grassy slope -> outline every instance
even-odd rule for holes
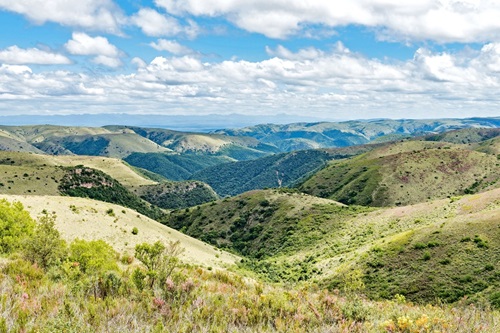
[[[4,198],[10,201],[20,201],[35,219],[44,209],[57,214],[56,227],[61,233],[62,237],[69,241],[79,238],[87,240],[103,239],[110,244],[120,253],[134,254],[135,244],[146,242],[153,243],[158,240],[164,242],[175,241],[179,240],[185,250],[182,256],[184,261],[205,266],[223,267],[234,263],[238,258],[223,251],[216,250],[211,246],[158,223],[130,209],[120,206],[89,199],[53,196],[31,196],[0,195],[0,198]],[[130,233],[135,226],[139,231],[137,235]],[[111,209],[113,210],[113,214],[106,213]]]
[[[374,298],[390,298],[399,293],[414,301],[433,302],[438,298],[448,301],[455,301],[466,294],[475,299],[483,297],[488,302],[500,306],[495,300],[496,295],[500,295],[499,267],[500,255],[500,188],[482,193],[433,201],[409,206],[378,209],[358,207],[342,207],[334,202],[300,194],[276,190],[254,191],[232,198],[173,213],[167,223],[194,236],[245,255],[249,258],[242,265],[273,281],[290,281],[313,280],[325,287],[360,291]],[[426,251],[431,258],[426,259]]]
[[[307,195],[283,190],[263,190],[248,192],[233,198],[228,198],[212,203],[171,213],[163,222],[168,225],[212,244],[227,248],[250,257],[259,258],[274,255],[278,253],[290,253],[311,243],[321,231],[310,229],[305,233],[298,234],[297,231],[303,232],[301,225],[306,221],[319,220],[324,214],[323,210],[330,210],[339,215],[348,215],[357,209],[343,208],[336,202]],[[287,241],[294,235],[301,237],[295,242]]]
[[[288,187],[293,186],[326,164],[329,160],[348,157],[363,153],[381,146],[382,145],[363,145],[344,148],[310,150],[279,154],[265,157],[250,161],[243,161],[235,162],[209,167],[192,175],[191,178],[203,181],[212,186],[217,193],[222,196],[231,195],[236,195],[250,190],[268,188],[279,187],[281,181],[281,186]]]
[[[316,174],[302,184],[299,188],[307,193],[340,201],[349,204],[380,206],[405,205],[433,199],[473,192],[498,186],[500,175],[499,162],[495,156],[481,153],[462,148],[462,146],[439,142],[407,141],[383,147],[349,160],[331,162],[329,166]]]
[[[144,177],[121,160],[112,158],[97,157],[89,156],[55,156],[50,159],[63,166],[71,166],[84,165],[105,172],[117,180],[122,184],[127,187],[150,185],[156,184],[156,182]]]
[[[114,178],[127,187],[132,186],[151,185],[156,183],[140,175],[120,160],[101,157],[77,156],[54,156],[13,152],[0,152],[0,172],[2,176],[2,182],[4,186],[0,188],[1,193],[18,194],[28,194],[30,189],[33,194],[57,195],[59,183],[65,173],[59,166],[73,166],[85,164],[85,165],[102,171]],[[29,174],[25,178],[23,174]],[[7,189],[10,185],[11,189]]]

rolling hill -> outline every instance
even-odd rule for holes
[[[130,255],[134,253],[135,245],[145,242],[152,243],[159,241],[166,243],[179,240],[184,251],[181,258],[185,262],[204,266],[223,267],[233,264],[239,259],[237,256],[215,249],[207,244],[176,231],[130,209],[122,206],[84,198],[53,196],[17,195],[7,195],[1,194],[0,198],[9,200],[21,202],[30,213],[33,218],[37,218],[44,210],[53,212],[57,215],[56,226],[64,239],[70,242],[76,239],[95,240],[101,239],[112,245],[115,250],[122,255]],[[138,229],[138,234],[131,233],[134,227]]]
[[[440,133],[456,129],[475,127],[500,128],[500,118],[471,118],[469,119],[449,119],[415,120],[408,119],[396,120],[384,119],[378,120],[350,121],[334,123],[329,122],[309,123],[299,123],[284,125],[276,125],[272,124],[252,126],[240,129],[231,129],[215,131],[213,133],[235,136],[246,136],[255,138],[264,143],[272,144],[278,147],[283,151],[289,151],[299,149],[309,149],[333,147],[342,147],[367,143],[380,138],[384,141],[394,139],[390,135],[407,136],[417,136],[429,133]]]
[[[367,152],[380,146],[380,144],[372,144],[368,145],[354,146],[343,148],[308,150],[277,154],[249,161],[244,161],[232,162],[214,166],[208,167],[191,175],[189,179],[194,179],[202,181],[210,185],[220,196],[233,196],[250,190],[279,187],[291,187],[299,183],[305,178],[311,175],[326,165],[328,161],[335,159],[341,159]]]
[[[157,209],[140,199],[134,191],[141,188],[140,194],[151,199],[153,204],[160,203],[166,208],[179,208],[211,201],[217,198],[211,189],[206,185],[199,182],[186,182],[176,183],[163,180],[159,183],[141,175],[140,171],[135,170],[121,160],[102,157],[74,156],[54,156],[0,151],[0,193],[6,194],[29,195],[67,195],[88,197],[121,204],[135,209],[151,217],[158,218],[162,213]],[[154,194],[162,187],[170,188],[168,194],[162,195]]]
[[[414,205],[389,208],[371,208],[356,206],[345,206],[336,202],[285,190],[252,191],[235,197],[172,213],[164,222],[168,225],[213,244],[247,256],[240,265],[257,273],[260,277],[278,282],[312,281],[331,290],[338,289],[363,293],[375,299],[392,298],[398,294],[418,303],[433,303],[439,299],[449,302],[455,302],[465,296],[476,301],[481,300],[499,308],[500,283],[498,279],[500,256],[500,188],[477,194],[431,201]]]
[[[499,186],[500,174],[499,162],[496,156],[467,149],[458,145],[441,142],[405,141],[377,149],[362,155],[347,160],[331,162],[328,166],[311,177],[302,184],[299,189],[309,194],[332,199],[348,204],[379,206],[407,205],[434,199],[482,191]]]

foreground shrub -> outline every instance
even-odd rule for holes
[[[0,253],[9,253],[20,248],[23,241],[26,237],[31,236],[35,227],[35,223],[28,213],[24,209],[23,205],[19,202],[10,203],[6,199],[0,200]]]

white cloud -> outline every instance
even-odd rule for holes
[[[0,51],[0,62],[17,65],[22,64],[32,64],[49,65],[66,64],[70,64],[72,61],[63,55],[38,49],[39,48],[22,49],[14,45]]]
[[[11,0],[0,0],[0,9],[11,11],[25,16],[36,24],[43,24],[46,22],[55,22],[65,26],[77,27],[92,30],[98,30],[113,33],[120,33],[120,26],[125,23],[125,18],[120,8],[112,0],[80,0],[76,1],[58,0],[19,0],[15,1]]]
[[[72,39],[68,41],[65,45],[66,49],[73,55],[101,55],[111,57],[118,57],[121,52],[104,37],[96,36],[98,37],[92,37],[84,33],[78,32],[72,33]]]
[[[307,33],[307,25],[321,25],[328,29],[353,24],[380,29],[380,36],[393,39],[435,40],[441,42],[473,42],[496,41],[500,39],[500,2],[485,0],[408,0],[404,1],[394,0],[311,0],[307,1],[295,0],[256,0],[252,1],[242,0],[155,0],[157,5],[176,15],[188,14],[198,16],[223,16],[241,28],[275,38],[284,38],[302,31]]]
[[[176,41],[172,40],[159,39],[157,43],[153,42],[149,44],[150,46],[159,51],[166,51],[172,54],[177,55],[189,54],[194,52],[193,50],[180,44]]]
[[[93,62],[97,64],[104,65],[109,67],[116,68],[122,66],[122,63],[120,59],[119,58],[109,57],[104,55],[100,55],[93,58],[92,61]]]
[[[72,38],[64,45],[68,52],[74,55],[95,56],[92,60],[94,63],[103,65],[114,68],[121,66],[122,63],[119,57],[123,54],[119,49],[108,41],[107,38],[99,36],[95,37],[92,37],[84,33],[78,32],[72,33]]]
[[[146,35],[155,37],[166,36],[172,36],[183,35],[189,38],[195,38],[199,32],[199,28],[196,22],[187,19],[188,25],[184,26],[175,18],[167,15],[164,15],[151,8],[143,8],[129,19],[133,24],[139,27]]]
[[[35,73],[27,66],[0,66],[0,111],[9,111],[12,106],[8,100],[23,100],[25,111],[37,112],[36,107],[42,104],[53,111],[62,110],[76,112],[98,112],[103,109],[112,112],[134,112],[139,109],[146,113],[160,113],[167,109],[172,113],[201,112],[205,114],[231,112],[259,114],[279,113],[304,114],[340,118],[396,117],[433,117],[438,111],[440,116],[497,116],[500,97],[497,92],[500,87],[500,43],[488,43],[479,50],[466,50],[454,53],[446,52],[437,53],[423,48],[416,52],[414,58],[406,61],[385,61],[367,58],[338,45],[328,52],[310,48],[293,52],[281,46],[269,51],[270,58],[259,62],[229,60],[218,63],[203,63],[196,56],[158,57],[147,63],[137,57],[131,61],[138,66],[135,72],[128,74],[101,74],[94,76],[63,71]],[[98,58],[104,62],[110,59]]]

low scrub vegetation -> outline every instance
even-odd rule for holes
[[[76,240],[68,245],[62,242],[52,223],[55,216],[47,214],[41,216],[38,222],[31,220],[19,205],[0,202],[1,216],[21,216],[15,223],[29,231],[12,237],[12,246],[3,249],[0,265],[0,330],[4,332],[302,332],[436,332],[498,332],[499,314],[484,308],[460,303],[453,307],[443,306],[418,306],[406,301],[403,295],[389,301],[375,302],[356,294],[322,290],[313,284],[308,284],[292,289],[266,284],[221,270],[210,270],[182,264],[177,257],[182,250],[177,243],[163,244],[140,244],[136,246],[135,260],[128,255],[118,264],[120,257],[105,241]],[[25,247],[33,238],[49,240],[53,247]],[[13,226],[5,224],[3,231],[14,235]]]

